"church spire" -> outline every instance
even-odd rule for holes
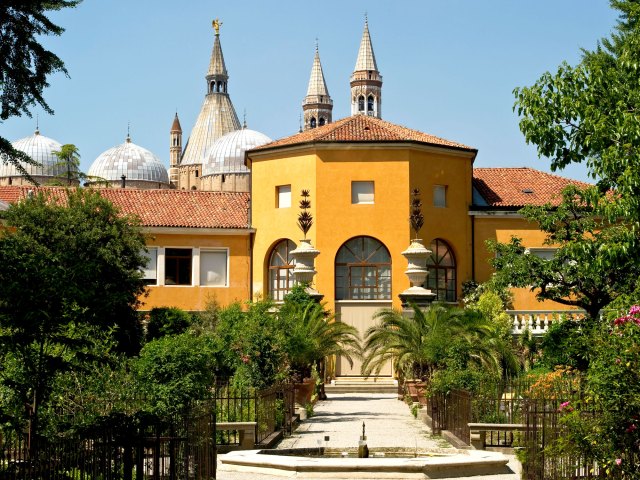
[[[332,100],[328,92],[320,60],[319,51],[316,43],[315,54],[306,96],[303,102],[304,126],[305,130],[319,126],[322,126],[332,121]]]
[[[207,160],[209,149],[216,140],[229,132],[241,129],[241,125],[229,95],[227,87],[229,77],[225,63],[220,41],[220,27],[222,23],[216,18],[213,22],[214,34],[214,44],[206,76],[207,90],[199,115],[189,137],[186,142],[180,162],[180,175],[179,188],[190,189],[194,187],[199,188],[199,180],[202,164]],[[189,180],[184,180],[189,176]]]
[[[217,19],[213,20],[213,27],[215,31],[215,38],[208,71],[206,77],[208,85],[208,93],[227,93],[228,74],[224,60],[220,40],[219,30],[222,22]]]
[[[379,118],[381,118],[381,97],[382,77],[379,73],[369,31],[368,20],[365,16],[365,22],[364,29],[353,74],[351,75],[351,79],[352,115],[359,114],[365,114]]]

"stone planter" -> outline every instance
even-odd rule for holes
[[[432,252],[424,246],[421,239],[412,239],[410,246],[401,254],[408,260],[408,267],[405,272],[412,286],[398,295],[402,301],[404,307],[411,303],[421,306],[429,305],[436,298],[436,294],[421,286],[426,280],[428,273],[426,266],[427,260]]]
[[[310,239],[302,239],[297,247],[289,253],[295,259],[295,266],[293,270],[294,281],[299,284],[304,284],[308,285],[306,291],[311,297],[319,301],[324,297],[318,292],[310,286],[316,273],[314,264],[316,257],[321,253],[311,245]]]

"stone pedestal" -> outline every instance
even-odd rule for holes
[[[401,253],[408,260],[408,267],[405,273],[408,277],[411,283],[411,287],[399,294],[404,309],[411,303],[421,307],[425,307],[431,304],[436,298],[436,294],[421,286],[426,280],[428,273],[426,266],[427,259],[432,252],[423,246],[422,239],[413,239],[409,247]]]
[[[312,246],[309,239],[302,239],[296,249],[289,253],[295,260],[295,266],[293,272],[294,282],[307,285],[306,292],[317,301],[320,301],[324,296],[310,286],[316,273],[314,264],[315,258],[321,253]]]

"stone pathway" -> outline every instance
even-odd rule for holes
[[[434,450],[452,447],[449,443],[440,439],[432,439],[428,427],[421,421],[413,418],[408,407],[404,402],[398,401],[396,395],[366,393],[368,394],[343,393],[345,394],[332,394],[330,400],[318,402],[314,407],[314,416],[303,422],[291,437],[284,439],[277,448],[281,449],[296,448],[317,448],[319,439],[324,446],[324,436],[330,436],[327,447],[340,449],[345,448],[357,448],[359,439],[362,434],[362,423],[365,423],[368,448],[383,447],[402,447],[407,449]]]
[[[404,402],[398,401],[396,395],[384,394],[347,393],[343,394],[332,394],[330,400],[318,402],[314,408],[314,416],[302,422],[291,437],[283,439],[277,447],[278,449],[301,448],[317,448],[319,439],[325,447],[324,436],[330,436],[327,447],[337,449],[357,448],[359,437],[362,433],[362,422],[365,422],[368,447],[372,448],[379,447],[442,451],[453,448],[448,442],[440,437],[432,437],[429,429],[425,424],[411,415],[409,408]],[[217,478],[221,480],[277,480],[291,477],[268,475],[260,475],[228,471],[219,468]],[[517,473],[505,475],[482,476],[466,477],[470,480],[517,480],[521,477]],[[519,471],[519,464],[513,458],[508,465],[515,471]],[[460,477],[456,480],[466,480]]]

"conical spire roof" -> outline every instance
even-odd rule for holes
[[[207,77],[213,76],[220,77],[218,76],[228,77],[228,75],[220,42],[219,33],[216,33],[210,61],[209,68],[207,73]]]
[[[177,112],[176,113],[173,122],[170,132],[182,132],[181,126],[179,120]]]
[[[329,96],[320,60],[318,47],[316,45],[315,55],[307,91],[307,96]]]
[[[191,164],[202,164],[206,160],[208,151],[216,140],[229,132],[240,129],[241,125],[233,105],[227,91],[227,84],[228,76],[220,44],[219,33],[220,22],[216,20],[213,25],[216,30],[213,50],[207,76],[207,92],[200,112],[186,145],[180,164],[184,165]]]
[[[358,55],[354,71],[378,71],[377,65],[370,37],[368,25],[368,20],[365,20],[365,24]]]

